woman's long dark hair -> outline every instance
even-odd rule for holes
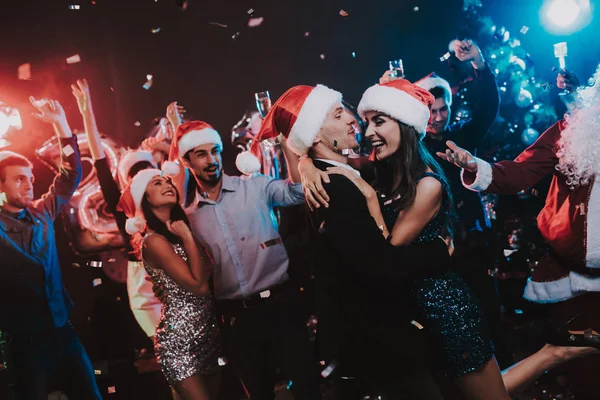
[[[375,190],[389,198],[400,198],[394,202],[397,212],[407,208],[415,201],[416,193],[417,179],[425,174],[428,168],[441,177],[447,187],[449,187],[448,181],[442,168],[434,158],[419,138],[419,134],[415,128],[388,116],[391,119],[397,122],[400,128],[400,147],[392,156],[384,160],[377,160],[374,151],[370,157],[374,167],[374,180],[372,184]],[[443,233],[452,236],[452,228],[454,216],[454,205],[451,193],[447,191],[446,206],[445,210],[440,209],[440,212],[448,212]]]

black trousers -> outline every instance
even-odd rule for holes
[[[219,302],[218,307],[222,317],[222,331],[228,358],[239,375],[252,400],[273,400],[277,368],[280,368],[284,377],[292,382],[291,388],[296,400],[306,400],[321,399],[318,372],[313,347],[308,338],[308,332],[305,322],[305,317],[300,311],[299,298],[292,288],[279,295],[264,301],[254,307],[233,306],[225,302]]]
[[[0,343],[12,384],[15,399],[22,400],[47,400],[48,393],[55,389],[65,390],[69,399],[97,400],[102,398],[96,382],[94,372],[89,358],[81,343],[70,325],[50,331],[38,335],[26,336],[15,336],[4,333],[2,342]]]

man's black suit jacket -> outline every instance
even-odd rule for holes
[[[341,362],[349,373],[355,373],[363,367],[388,369],[394,364],[406,365],[429,363],[429,350],[424,333],[410,322],[417,319],[415,309],[411,303],[408,287],[413,279],[443,271],[448,267],[450,261],[446,246],[442,239],[428,244],[393,247],[382,235],[374,220],[370,215],[365,198],[355,185],[342,175],[330,175],[331,182],[324,185],[330,199],[329,208],[321,207],[308,215],[310,225],[317,312],[319,316],[318,339],[321,360]],[[330,164],[315,159],[315,167],[325,171]]]

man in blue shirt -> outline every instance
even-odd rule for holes
[[[1,344],[19,399],[46,399],[50,388],[57,384],[66,390],[70,399],[101,399],[90,360],[68,321],[69,314],[73,305],[63,286],[55,239],[54,222],[75,191],[81,179],[82,169],[78,144],[67,123],[64,111],[58,102],[50,100],[32,100],[33,105],[40,113],[35,116],[45,122],[52,123],[61,146],[61,168],[48,192],[38,200],[33,201],[33,176],[31,163],[24,157],[14,152],[0,152],[0,190],[2,198],[0,212],[0,319]]]
[[[298,305],[297,293],[289,283],[288,270],[289,259],[279,234],[273,207],[289,206],[303,203],[304,197],[300,182],[297,167],[298,156],[286,157],[290,154],[285,143],[281,145],[288,162],[291,180],[283,181],[260,175],[241,178],[223,174],[221,153],[223,146],[219,134],[209,125],[200,121],[191,121],[180,126],[172,143],[171,152],[191,170],[195,179],[189,179],[196,189],[191,195],[187,212],[192,231],[198,241],[203,243],[214,258],[214,292],[223,323],[222,329],[229,358],[239,373],[251,399],[273,399],[277,366],[281,367],[283,374],[292,381],[292,389],[296,399],[320,399],[318,377],[306,326]]]

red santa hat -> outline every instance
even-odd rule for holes
[[[191,150],[198,146],[206,144],[215,144],[219,146],[222,151],[223,145],[220,134],[209,124],[203,121],[196,120],[184,123],[178,127],[170,146],[169,161],[163,163],[162,168],[168,175],[172,177],[174,185],[182,196],[182,202],[185,203],[185,195],[187,191],[187,186],[188,174],[185,167],[180,167],[182,158]]]
[[[259,150],[260,141],[270,139],[282,134],[287,138],[287,146],[295,153],[299,155],[306,155],[326,119],[331,107],[342,101],[342,94],[323,85],[311,86],[293,86],[281,96],[274,104],[264,120],[261,128],[249,151],[241,152],[236,159],[236,165],[241,172],[247,175],[251,175],[260,170],[260,163],[256,155]]]
[[[198,146],[206,144],[216,144],[223,148],[222,140],[220,134],[209,124],[203,121],[196,120],[184,123],[179,126],[171,143],[169,160],[173,161],[182,157],[188,152]]]
[[[424,138],[430,115],[430,108],[434,102],[434,97],[426,90],[403,79],[398,79],[382,84],[377,84],[367,89],[363,95],[358,107],[358,112],[362,118],[367,111],[378,111],[384,113],[397,120],[415,128],[420,135],[420,139]]]
[[[156,169],[146,169],[138,172],[132,179],[128,187],[122,193],[118,204],[117,209],[122,211],[126,214],[128,218],[125,226],[126,232],[132,235],[139,232],[145,228],[146,222],[142,210],[142,201],[148,185],[154,177],[166,174],[165,171]]]
[[[446,99],[449,106],[453,105],[452,104],[453,94],[452,89],[448,81],[440,77],[434,72],[421,79],[414,83],[424,89],[429,91],[434,88],[439,87],[443,89],[446,94]]]
[[[121,157],[118,164],[118,177],[120,181],[122,187],[126,187],[129,180],[129,172],[134,165],[140,162],[149,162],[154,168],[158,167],[153,159],[152,153],[142,150],[127,150]]]

